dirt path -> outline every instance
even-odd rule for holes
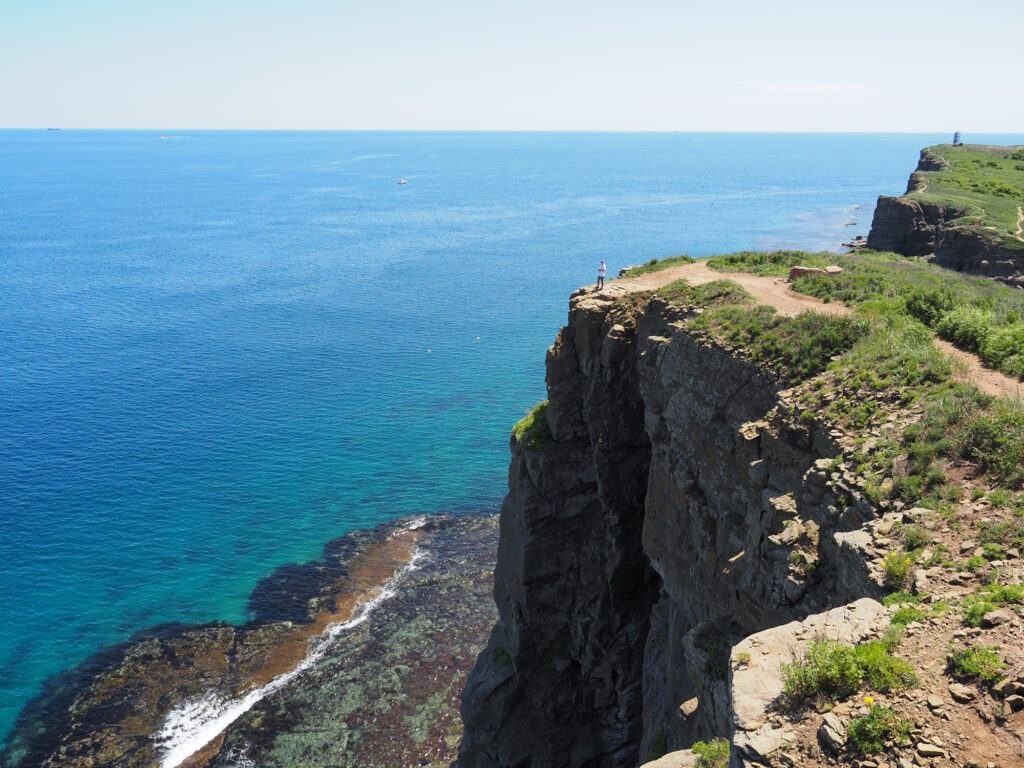
[[[852,313],[852,309],[838,302],[825,303],[818,299],[792,291],[784,278],[755,276],[745,273],[724,273],[711,270],[703,260],[693,263],[649,273],[633,278],[620,278],[609,282],[602,293],[614,295],[655,290],[681,278],[696,286],[721,279],[728,279],[739,284],[759,302],[773,306],[783,316],[794,316],[806,310],[844,316]],[[934,339],[935,346],[945,354],[965,364],[967,368],[967,378],[982,391],[993,396],[1015,398],[1024,397],[1024,385],[1010,377],[985,367],[977,356],[961,350],[942,340]],[[1024,210],[1020,219],[1024,223]]]
[[[1017,230],[1015,234],[1016,239],[1021,242],[1024,242],[1024,207],[1018,205],[1018,211]]]

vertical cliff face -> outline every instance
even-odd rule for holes
[[[641,727],[641,669],[650,611],[659,587],[642,551],[640,538],[651,444],[646,436],[636,366],[636,305],[578,297],[574,300],[569,324],[560,333],[547,358],[550,405],[547,412],[553,444],[536,451],[514,443],[507,496],[503,504],[495,592],[500,618],[464,692],[463,714],[466,728],[459,761],[464,766],[521,766],[626,765],[635,762]]]
[[[465,768],[500,766],[635,766],[651,753],[688,746],[697,738],[729,734],[732,721],[727,683],[728,647],[748,634],[808,614],[874,589],[855,548],[846,547],[841,536],[874,512],[853,488],[843,488],[844,504],[836,502],[842,478],[829,479],[828,459],[839,451],[830,432],[800,418],[773,376],[736,352],[697,342],[684,328],[685,313],[660,301],[579,293],[572,298],[569,322],[547,354],[549,444],[529,448],[513,440],[508,494],[502,509],[495,595],[501,617],[463,695],[464,738],[458,763]]]

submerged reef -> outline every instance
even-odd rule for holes
[[[496,515],[441,515],[384,525],[330,542],[318,562],[283,567],[258,585],[250,598],[251,623],[238,627],[221,623],[190,627],[175,625],[157,627],[98,654],[83,665],[53,680],[22,713],[0,759],[4,768],[122,766],[344,766],[449,765],[462,733],[457,702],[468,670],[496,615],[489,595],[497,532]]]

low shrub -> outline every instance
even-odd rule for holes
[[[883,598],[883,604],[887,607],[894,605],[913,604],[917,604],[921,602],[921,597],[904,590],[901,590],[888,595]]]
[[[991,401],[988,408],[981,411],[960,430],[956,437],[956,449],[959,456],[978,465],[985,471],[996,478],[1001,486],[1019,489],[1024,487],[1024,406],[1019,402],[1001,399]]]
[[[739,284],[728,280],[716,280],[702,285],[692,285],[684,279],[679,279],[659,289],[655,293],[671,303],[689,308],[701,307],[706,308],[732,304],[748,303],[753,299]]]
[[[927,617],[928,613],[921,609],[914,606],[904,606],[896,611],[891,618],[891,623],[901,626],[905,626],[913,622],[921,622]]]
[[[784,663],[781,668],[785,694],[794,704],[821,696],[832,698],[844,698],[856,692],[865,682],[874,690],[884,692],[916,685],[916,676],[910,664],[890,653],[898,644],[903,628],[897,627],[878,640],[854,646],[830,640],[811,642],[803,658],[792,663]]]
[[[886,555],[883,562],[885,584],[889,589],[902,590],[909,584],[912,567],[915,561],[911,554],[901,551],[893,551]]]
[[[1024,378],[1024,321],[992,329],[980,349],[980,355],[985,363],[989,366],[1019,378]]]
[[[998,646],[980,647],[976,645],[951,652],[947,657],[948,667],[951,672],[959,677],[971,679],[978,679],[990,684],[997,682],[1002,676],[1007,666],[1000,658],[998,654]]]
[[[788,276],[791,268],[798,265],[818,268],[822,268],[834,262],[831,254],[784,250],[771,252],[742,252],[714,257],[708,260],[708,266],[713,269],[727,272],[736,271],[769,276]]]
[[[952,310],[937,323],[936,330],[940,337],[951,342],[956,346],[971,352],[979,352],[987,340],[990,332],[996,321],[994,314],[990,311],[976,307],[966,306]]]
[[[859,690],[865,673],[857,660],[853,647],[833,641],[811,642],[803,658],[790,664],[784,663],[781,669],[784,683],[784,693],[793,701],[807,700],[820,695],[843,699]]]
[[[730,744],[726,739],[716,738],[709,742],[699,741],[695,742],[691,748],[696,757],[695,768],[726,768],[729,762],[730,750]]]
[[[923,526],[917,525],[906,525],[901,530],[901,534],[907,550],[916,550],[922,548],[931,542],[932,538],[931,534]]]
[[[952,311],[954,304],[954,297],[949,287],[941,288],[930,288],[916,287],[911,289],[906,297],[906,309],[909,314],[927,326],[934,327],[946,313]]]
[[[885,692],[914,686],[917,682],[916,675],[910,663],[889,653],[892,649],[889,642],[883,639],[861,644],[853,649],[858,664],[864,673],[864,682],[870,689],[881,692]]]
[[[851,721],[848,732],[848,742],[851,750],[864,755],[874,754],[883,750],[886,742],[907,743],[913,727],[912,723],[898,716],[891,707],[874,703],[870,708],[868,714]]]
[[[544,400],[529,411],[525,417],[515,424],[513,428],[513,436],[519,444],[530,450],[543,450],[553,445],[553,439],[546,418],[546,411],[550,401]]]

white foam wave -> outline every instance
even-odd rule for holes
[[[156,737],[157,748],[162,750],[160,768],[176,768],[219,735],[236,720],[267,696],[283,688],[322,658],[330,646],[340,635],[366,622],[374,610],[397,593],[397,585],[408,573],[417,568],[424,556],[419,549],[414,549],[411,560],[370,599],[360,604],[351,619],[328,626],[322,635],[312,640],[309,654],[293,669],[252,690],[241,698],[226,699],[214,694],[179,705],[168,714],[161,730]],[[416,528],[426,523],[425,519]]]

